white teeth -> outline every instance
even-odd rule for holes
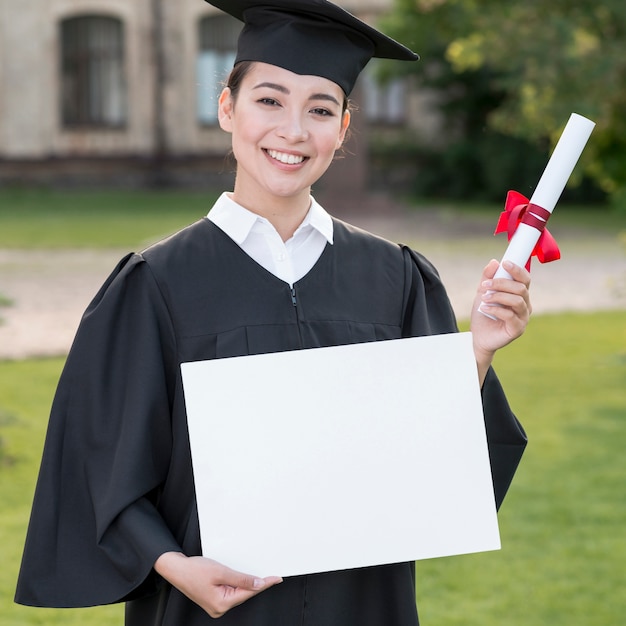
[[[273,150],[268,150],[268,154],[274,159],[279,161],[285,164],[297,164],[301,163],[304,159],[304,157],[291,154],[284,153]]]

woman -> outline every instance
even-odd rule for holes
[[[188,361],[442,333],[456,331],[453,313],[435,270],[421,255],[332,219],[311,197],[311,186],[325,172],[345,138],[350,121],[347,98],[359,72],[372,55],[415,60],[416,55],[324,0],[253,2],[211,2],[245,21],[235,68],[219,100],[219,125],[230,134],[238,171],[233,192],[222,196],[206,218],[139,254],[123,259],[90,305],[82,321],[55,398],[18,587],[17,602],[39,606],[80,606],[126,601],[126,624],[200,626],[219,616],[225,626],[298,624],[408,626],[416,623],[414,564],[407,563],[289,578],[257,578],[202,557],[179,365]],[[526,443],[490,365],[495,351],[523,333],[530,315],[529,274],[521,267],[507,267],[514,280],[492,280],[498,263],[493,261],[484,269],[473,310],[482,302],[495,319],[473,312],[471,325],[483,400],[497,504],[502,501]]]

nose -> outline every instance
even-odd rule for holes
[[[286,112],[285,117],[277,130],[280,137],[283,138],[291,143],[296,143],[305,141],[309,138],[309,133],[300,114],[296,112],[292,113]]]

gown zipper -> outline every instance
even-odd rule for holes
[[[302,330],[300,325],[300,321],[298,308],[298,304],[295,285],[290,287],[290,293],[292,304],[295,314],[297,327],[298,331],[298,336],[301,350],[304,346],[302,334]]]

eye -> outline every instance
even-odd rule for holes
[[[279,106],[279,102],[273,98],[269,97],[263,97],[265,98],[260,98],[258,101],[259,103],[268,106]]]
[[[330,116],[334,116],[333,112],[325,108],[321,107],[317,107],[313,109],[312,108],[311,112],[316,115],[323,117]]]

